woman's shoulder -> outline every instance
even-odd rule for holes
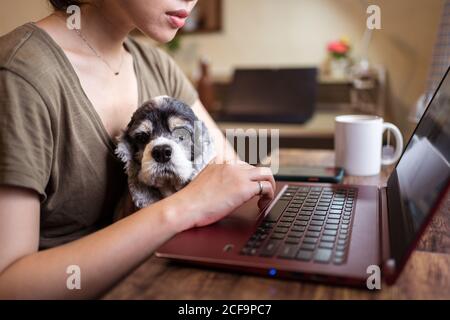
[[[28,79],[33,78],[42,81],[43,77],[48,74],[49,70],[54,69],[56,53],[51,43],[39,29],[38,27],[31,23],[27,23],[0,37],[0,69],[12,71],[18,75]],[[48,67],[53,65],[53,68]]]

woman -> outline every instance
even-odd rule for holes
[[[212,132],[219,132],[200,102],[192,87],[171,59],[154,47],[142,45],[126,36],[135,28],[159,42],[168,42],[173,38],[195,5],[196,0],[92,0],[81,3],[77,0],[50,0],[56,11],[39,22],[27,24],[0,38],[0,298],[85,298],[96,297],[148,257],[155,249],[177,233],[196,226],[204,226],[217,221],[251,198],[260,195],[261,207],[273,197],[274,181],[270,171],[240,162],[230,163],[233,154],[220,133],[215,134],[219,159],[206,167],[193,182],[177,193],[113,224],[111,218],[126,184],[122,166],[113,154],[114,140],[141,102],[164,93],[189,103],[198,117],[204,121]],[[81,30],[70,30],[66,25],[66,8],[71,5],[81,5]],[[67,267],[75,264],[81,269],[81,290],[67,290]]]

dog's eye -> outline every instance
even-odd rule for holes
[[[144,144],[148,142],[149,138],[150,137],[148,133],[142,133],[144,132],[136,134],[134,138],[135,138],[135,140],[139,143]]]
[[[176,141],[185,143],[183,142],[187,141],[186,142],[190,141],[190,133],[187,129],[183,128],[175,128],[172,133],[172,136]]]

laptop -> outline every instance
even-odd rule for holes
[[[264,210],[258,210],[255,198],[245,204],[226,218],[210,226],[189,230],[177,235],[157,250],[156,256],[185,262],[275,277],[316,280],[330,283],[350,285],[365,285],[368,276],[367,267],[374,265],[379,266],[387,283],[394,283],[433,216],[439,210],[450,211],[448,199],[450,194],[450,77],[448,69],[445,75],[407,145],[400,159],[384,187],[356,185],[277,182],[277,196]]]
[[[312,117],[315,109],[317,90],[317,68],[286,68],[284,69],[239,69],[235,70],[232,82],[225,100],[224,106],[221,111],[217,116],[218,120],[222,121],[245,122],[269,122],[292,123],[304,123]]]

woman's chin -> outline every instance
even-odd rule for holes
[[[178,31],[177,29],[168,29],[160,30],[155,32],[155,30],[150,30],[150,28],[142,28],[141,31],[143,33],[154,40],[160,43],[167,43],[173,40],[176,35]]]

